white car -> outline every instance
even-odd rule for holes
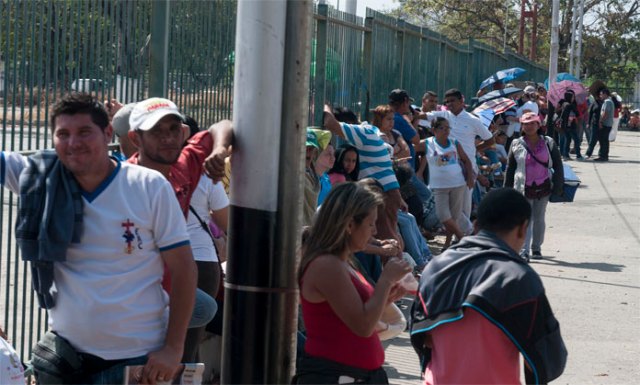
[[[85,92],[98,91],[103,89],[107,87],[107,82],[103,80],[99,79],[77,79],[72,82],[71,87],[71,91],[81,92]]]

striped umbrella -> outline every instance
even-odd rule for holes
[[[495,115],[503,113],[516,104],[512,99],[502,97],[500,98],[492,99],[482,104],[477,107],[472,111],[481,121],[486,128],[490,128],[489,127]]]
[[[472,111],[476,113],[483,110],[492,110],[496,115],[500,114],[504,112],[515,105],[515,101],[509,98],[504,97],[500,97],[495,99],[490,100],[481,104]]]

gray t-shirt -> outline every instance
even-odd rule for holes
[[[601,116],[605,115],[606,112],[606,118],[602,121],[602,125],[604,126],[611,127],[613,126],[614,114],[614,104],[610,97],[604,101],[601,111]]]

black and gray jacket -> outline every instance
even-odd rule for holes
[[[425,347],[425,338],[428,332],[445,323],[454,322],[462,318],[466,307],[474,309],[503,331],[523,355],[525,362],[525,378],[527,384],[544,384],[558,377],[563,372],[567,358],[567,351],[561,336],[559,325],[553,314],[538,274],[527,264],[506,243],[490,232],[482,231],[477,235],[466,237],[429,263],[421,277],[418,295],[413,305],[410,330],[412,344],[419,356],[424,370],[431,357],[431,349]]]

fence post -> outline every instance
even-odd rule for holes
[[[166,97],[168,89],[168,72],[169,62],[168,58],[169,46],[170,16],[170,4],[169,0],[158,0],[152,1],[151,20],[150,58],[149,71],[149,96]]]
[[[321,126],[322,122],[323,111],[326,95],[326,60],[327,56],[328,16],[329,5],[325,4],[319,4],[317,8],[316,31],[315,58],[314,97],[313,103],[314,105],[313,111],[314,115],[314,125]]]
[[[438,63],[438,94],[442,96],[449,85],[446,85],[448,72],[446,68],[447,61],[446,58],[446,43],[443,39],[443,36],[439,34],[439,38],[440,42],[439,46]]]
[[[478,77],[478,67],[476,64],[476,59],[474,42],[474,38],[469,38],[468,44],[468,48],[469,52],[468,55],[469,59],[467,62],[467,73],[466,86],[468,91],[467,96],[467,100],[471,101],[471,98],[475,97],[477,89],[475,87],[480,84]]]
[[[399,67],[399,82],[397,86],[394,86],[394,88],[407,88],[405,84],[404,73],[404,66],[406,50],[405,27],[405,23],[403,20],[397,19],[396,27],[397,29],[396,35],[398,36],[398,43],[401,48],[400,54]]]
[[[371,91],[373,66],[373,32],[374,18],[367,9],[367,14],[365,20],[364,44],[363,49],[364,70],[365,70],[364,76],[366,88],[366,100],[364,104],[363,109],[361,112],[361,120],[369,120],[369,111],[371,108],[370,104],[372,92]]]

